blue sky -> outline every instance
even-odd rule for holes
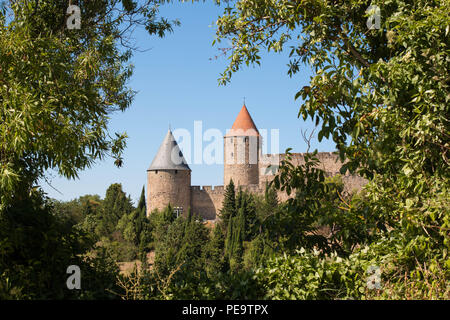
[[[176,3],[161,7],[161,16],[180,20],[181,26],[175,28],[173,33],[161,39],[149,36],[144,30],[136,30],[134,36],[136,44],[142,49],[150,49],[144,52],[136,52],[131,61],[135,68],[129,86],[138,92],[130,108],[122,113],[116,113],[111,117],[110,132],[127,132],[129,137],[124,155],[124,167],[116,168],[110,158],[98,162],[92,168],[80,172],[78,180],[67,180],[49,171],[51,186],[43,182],[43,187],[50,197],[60,200],[70,200],[85,194],[98,194],[103,197],[108,186],[112,183],[121,183],[124,191],[136,202],[146,181],[146,171],[157,151],[167,131],[169,123],[172,129],[183,128],[189,130],[193,135],[194,121],[202,121],[203,131],[213,127],[224,133],[231,127],[243,104],[243,97],[246,97],[246,105],[254,121],[259,129],[279,129],[280,152],[289,147],[293,148],[293,152],[305,152],[306,146],[300,134],[301,129],[310,131],[315,127],[312,122],[297,118],[300,102],[294,100],[295,93],[303,86],[309,83],[310,71],[306,66],[296,77],[290,78],[287,74],[288,52],[263,54],[261,66],[243,68],[233,76],[231,83],[225,86],[219,86],[217,80],[227,64],[226,56],[210,60],[219,53],[218,48],[227,46],[226,42],[212,46],[215,35],[214,24],[222,9],[210,3]],[[223,185],[223,165],[198,165],[190,164],[192,171],[192,185]],[[317,138],[312,141],[312,148],[321,151],[334,151],[334,144],[330,141],[323,140],[319,145]]]

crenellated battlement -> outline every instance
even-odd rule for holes
[[[218,186],[214,186],[208,185],[210,186],[191,186],[191,191],[194,192],[200,192],[217,193],[222,193],[224,190],[224,186],[220,185]]]

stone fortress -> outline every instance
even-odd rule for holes
[[[191,171],[170,129],[169,129],[155,157],[147,171],[147,216],[155,209],[161,210],[170,205],[181,209],[185,215],[189,209],[194,213],[199,215],[206,220],[216,220],[224,199],[225,186],[191,186]],[[265,193],[266,183],[273,179],[280,161],[284,158],[284,154],[261,154],[262,139],[254,122],[244,104],[232,127],[224,137],[224,185],[228,185],[232,178],[236,188],[240,187],[252,193],[261,194]],[[338,174],[342,165],[337,154],[330,152],[318,152],[321,168],[330,176]],[[366,181],[361,177],[348,174],[342,177],[346,192],[361,189]],[[293,165],[298,165],[304,162],[304,153],[293,153],[292,158]],[[288,199],[287,193],[278,192],[278,197],[281,202]]]

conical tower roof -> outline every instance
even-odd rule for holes
[[[244,104],[235,121],[232,127],[226,136],[260,136],[256,126],[245,105]]]
[[[187,170],[191,171],[170,129],[169,129],[161,145],[148,170],[146,171],[159,170]]]

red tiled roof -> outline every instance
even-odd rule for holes
[[[235,121],[231,129],[227,134],[228,137],[228,135],[237,136],[252,136],[254,135],[259,136],[259,133],[253,120],[244,104]]]

